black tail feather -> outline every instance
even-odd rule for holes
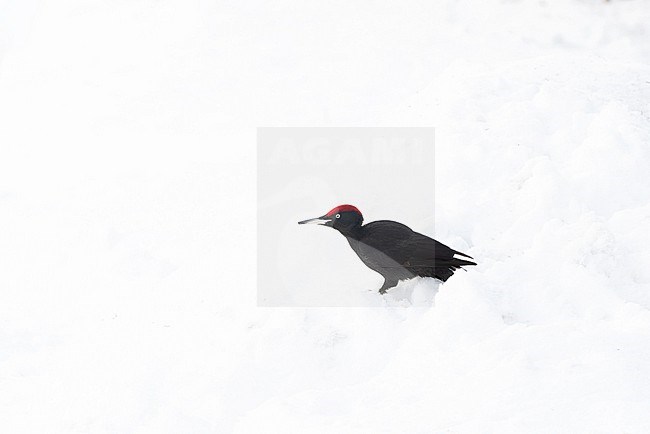
[[[468,255],[461,252],[457,251],[454,250],[454,254],[462,256],[470,259],[474,259],[474,258]],[[476,265],[475,263],[474,265]]]

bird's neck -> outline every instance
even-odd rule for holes
[[[339,232],[345,236],[346,238],[350,238],[355,240],[359,240],[362,237],[363,233],[363,227],[360,225],[356,226],[355,226],[348,228],[343,228],[339,229]]]

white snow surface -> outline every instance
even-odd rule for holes
[[[650,433],[650,4],[643,0],[327,2],[104,1],[0,2],[0,433]],[[369,308],[256,308],[255,165],[255,126],[436,126],[436,238],[475,257],[479,265],[440,286],[427,278],[404,283]]]

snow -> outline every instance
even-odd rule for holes
[[[650,235],[650,43],[650,6],[642,0],[499,1],[267,3],[152,1],[123,2],[66,0],[58,2],[0,2],[0,361],[0,430],[9,433],[448,433],[645,433],[650,431]],[[441,285],[425,278],[403,283],[384,297],[368,293],[376,308],[257,307],[256,295],[256,126],[436,126],[436,238],[476,258],[479,265]],[[323,212],[337,203],[322,203]]]

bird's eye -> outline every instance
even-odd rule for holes
[[[337,219],[340,218],[340,214],[336,214],[336,216],[335,216]]]

